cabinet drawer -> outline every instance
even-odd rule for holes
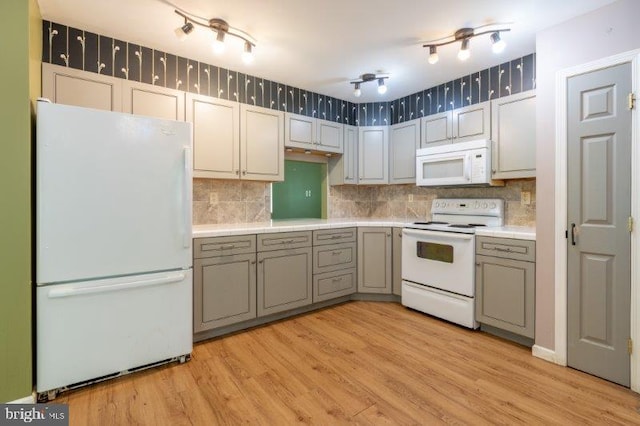
[[[481,255],[494,256],[496,257],[535,262],[535,241],[504,238],[486,237],[478,236],[476,239],[476,254]]]
[[[321,246],[313,248],[313,273],[319,273],[339,270],[343,269],[356,267],[356,242],[353,243],[334,245]]]
[[[352,242],[356,242],[357,237],[357,233],[356,228],[342,228],[338,229],[333,229],[313,231],[313,246],[340,243]]]
[[[205,258],[241,254],[256,253],[256,235],[243,235],[241,236],[228,236],[222,237],[200,238],[194,239],[194,258]]]
[[[258,247],[258,251],[264,251],[295,248],[308,247],[312,244],[312,231],[301,231],[299,232],[273,233],[263,234],[259,234],[257,242]]]
[[[355,268],[338,271],[319,274],[314,275],[313,280],[313,301],[314,303],[339,297],[355,293],[357,281],[356,272]]]

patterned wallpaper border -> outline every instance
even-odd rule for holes
[[[535,88],[535,53],[507,62],[389,102],[362,103],[358,104],[250,75],[181,57],[168,53],[49,21],[43,20],[43,62],[111,76],[225,99],[347,124],[366,126],[395,124],[421,117],[517,93]]]

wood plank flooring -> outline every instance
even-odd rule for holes
[[[298,423],[329,425],[350,423],[361,424],[545,424],[640,424],[639,395],[625,388],[568,368],[557,366],[531,356],[529,349],[480,332],[474,332],[407,309],[396,303],[351,302],[226,337],[195,344],[192,361],[182,365],[174,364],[141,372],[61,395],[55,402],[70,404],[71,425],[208,425],[225,424],[278,425]]]

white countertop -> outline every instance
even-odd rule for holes
[[[232,224],[218,224],[194,225],[192,232],[193,238],[201,238],[221,236],[244,235],[242,234],[302,231],[336,228],[370,226],[393,227],[403,227],[408,223],[395,219],[349,218],[351,219],[305,219],[275,220],[264,222]],[[511,226],[503,226],[501,227],[477,228],[476,235],[530,240],[536,239],[535,227]]]
[[[504,226],[500,227],[496,227],[476,228],[476,235],[481,236],[486,236],[502,238],[508,238],[528,240],[536,240],[536,227],[514,226]]]
[[[323,229],[366,226],[402,227],[408,222],[390,219],[354,218],[349,219],[305,219],[275,220],[264,222],[233,224],[224,224],[194,225],[192,232],[193,238],[200,238],[222,236],[241,235],[251,233],[264,233],[279,232],[302,231]]]

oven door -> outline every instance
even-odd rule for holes
[[[436,186],[451,185],[470,184],[472,176],[471,152],[467,151],[453,152],[427,155],[416,157],[417,186]]]
[[[475,251],[473,234],[410,229],[406,227],[403,231],[402,246],[402,276],[404,280],[463,295],[473,297],[475,292],[474,277],[474,259]]]

